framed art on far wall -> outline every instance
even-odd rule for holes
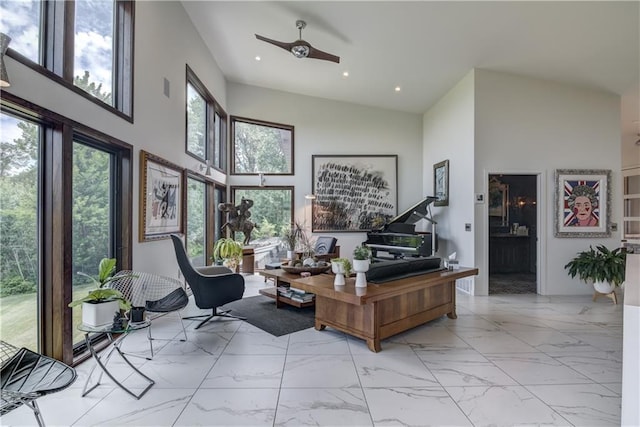
[[[397,214],[397,155],[312,155],[312,189],[315,196],[312,206],[312,232],[360,232],[380,228]]]
[[[183,233],[183,168],[173,164],[141,149],[140,154],[140,176],[139,219],[139,242],[148,241],[166,238],[172,233]]]
[[[434,202],[434,206],[448,206],[449,202],[449,160],[445,160],[438,163],[434,164],[434,196],[438,198],[438,200]]]
[[[555,207],[555,237],[610,237],[611,170],[560,169],[555,171],[555,186],[556,190]]]

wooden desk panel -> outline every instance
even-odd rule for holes
[[[334,276],[325,274],[291,280],[291,286],[316,294],[315,328],[321,330],[328,326],[365,340],[370,350],[376,352],[381,350],[380,341],[389,337],[445,315],[453,319],[457,317],[455,310],[455,280],[478,274],[478,269],[462,268],[458,270],[431,273],[398,280],[377,285],[370,283],[367,288],[355,288],[355,278],[347,278],[345,286],[333,287]]]

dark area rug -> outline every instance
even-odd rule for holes
[[[500,294],[518,294],[537,293],[536,273],[516,273],[494,274],[493,273],[489,275],[489,295]]]
[[[225,305],[223,309],[231,309],[233,315],[247,317],[247,322],[275,336],[281,336],[309,328],[314,326],[315,312],[314,307],[298,308],[287,305],[276,309],[275,300],[262,295],[258,295],[241,299]]]

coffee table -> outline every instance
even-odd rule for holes
[[[379,341],[445,315],[452,319],[457,318],[455,307],[455,280],[479,274],[477,268],[461,268],[453,271],[446,270],[395,280],[377,285],[370,282],[366,288],[355,288],[355,278],[347,278],[344,286],[333,286],[334,275],[322,274],[304,278],[297,277],[290,282],[292,286],[315,294],[315,330],[323,330],[328,326],[351,335],[365,340],[369,349],[374,352],[378,352],[382,349]]]
[[[271,270],[266,270],[260,271],[260,275],[264,276],[267,279],[272,279],[274,282],[274,286],[261,289],[259,289],[259,294],[275,299],[277,308],[281,307],[285,304],[300,308],[314,306],[315,302],[314,300],[306,302],[299,302],[283,296],[278,293],[278,287],[289,287],[291,282],[301,277],[299,274],[289,273],[281,269],[275,269]]]

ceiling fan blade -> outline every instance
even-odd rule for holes
[[[325,60],[337,63],[340,63],[340,58],[337,56],[324,52],[309,45],[310,50],[308,56],[310,58]]]
[[[259,40],[272,44],[288,51],[290,51],[294,43],[287,43],[271,39],[255,34],[255,37]]]

